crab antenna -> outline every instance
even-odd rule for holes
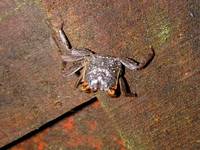
[[[59,34],[62,42],[68,51],[70,51],[72,47],[63,29],[64,23],[62,23],[61,28],[59,31]]]

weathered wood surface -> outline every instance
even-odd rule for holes
[[[139,60],[143,59],[148,52],[148,48],[151,44],[156,51],[156,56],[150,65],[144,70],[137,72],[126,71],[126,77],[132,90],[136,90],[138,97],[134,98],[126,98],[122,96],[113,100],[102,93],[98,94],[99,101],[108,115],[108,121],[113,124],[118,134],[125,144],[126,149],[200,149],[200,94],[199,90],[200,80],[200,72],[199,25],[200,21],[199,16],[200,5],[198,0],[188,1],[185,0],[181,1],[165,0],[157,1],[132,1],[128,0],[120,1],[88,1],[84,0],[68,1],[49,1],[45,0],[43,4],[53,29],[57,29],[63,20],[65,24],[64,29],[73,45],[76,47],[86,47],[98,53],[109,54],[116,56],[124,56],[133,57]],[[37,77],[44,78],[56,79],[59,86],[58,92],[63,91],[63,96],[66,88],[69,92],[67,96],[80,95],[68,89],[69,84],[64,84],[63,80],[57,72],[59,72],[59,60],[56,51],[50,51],[50,47],[46,48],[43,41],[40,45],[40,51],[34,49],[31,51],[31,59],[38,58],[33,62],[38,64],[39,68],[34,70],[32,65],[30,65],[31,74],[25,74],[28,72],[24,65],[22,73],[28,77],[35,81],[33,73],[36,70]],[[60,113],[64,109],[53,110],[51,105],[47,105],[49,99],[48,92],[44,92],[40,89],[37,91],[29,89],[31,99],[37,101],[33,104],[39,104],[40,110],[51,109],[45,113],[39,113],[32,124],[42,125],[41,118],[44,122]],[[3,115],[3,119],[10,115],[17,114],[14,110],[17,109],[14,103],[12,94],[8,93],[8,100],[2,100]],[[26,100],[17,102],[29,109],[34,105],[25,99]],[[63,107],[71,108],[74,101],[69,97],[70,103],[63,104]],[[33,24],[40,28],[36,30],[44,33],[44,29],[41,29],[41,21]],[[7,47],[3,46],[1,53],[2,58],[5,58]],[[21,51],[16,51],[15,55],[29,55]],[[17,80],[11,82],[14,78],[9,78],[4,81],[9,81],[14,84]],[[24,112],[21,106],[18,112],[22,112],[31,113],[25,109]],[[10,67],[10,62],[1,60],[3,63]],[[24,43],[20,43],[20,48],[25,51]],[[53,63],[50,59],[44,54],[48,54],[54,59]],[[15,63],[24,64],[22,60],[17,59]],[[12,40],[12,36],[6,36],[6,41]],[[15,67],[14,74],[19,72],[17,67]],[[38,82],[34,82],[33,86],[38,87]],[[45,66],[49,64],[47,73]],[[15,38],[13,43],[19,43]],[[11,126],[6,129],[16,129]],[[81,96],[76,99],[84,100]],[[26,81],[23,77],[19,81]],[[12,110],[5,110],[9,106]],[[5,137],[5,130],[1,137]],[[16,94],[25,97],[27,97],[23,94]],[[34,33],[31,29],[29,35]],[[9,42],[6,46],[12,46]],[[31,127],[23,124],[23,127]],[[1,27],[0,30],[7,31]],[[20,23],[17,19],[15,23]],[[10,87],[14,87],[6,82]],[[5,91],[10,91],[7,87]],[[18,85],[24,85],[18,82]],[[34,99],[33,95],[38,97]],[[15,118],[15,122],[22,122],[16,120]],[[43,39],[48,40],[45,36]],[[39,62],[47,62],[44,64]],[[51,73],[51,75],[45,75]]]
[[[55,150],[59,149],[64,150],[103,150],[101,149],[110,150],[126,150],[126,148],[123,141],[111,122],[110,122],[107,114],[101,106],[99,101],[95,101],[95,102],[91,104],[77,112],[71,114],[65,117],[61,120],[52,126],[40,132],[34,136],[23,141],[13,146],[10,150],[30,150],[34,149],[39,150],[43,150],[50,149]]]
[[[89,96],[83,93],[79,94],[78,90],[74,90],[72,82],[68,79],[62,77],[61,72],[61,61],[58,53],[58,49],[53,48],[50,44],[51,31],[46,24],[46,17],[44,12],[42,11],[41,6],[37,1],[25,1],[21,0],[13,2],[12,0],[1,0],[0,5],[0,147],[13,141],[28,133],[29,132],[38,128],[45,123],[72,109],[74,107],[88,100]]]
[[[77,1],[45,1],[45,8],[47,9],[49,18],[55,29],[58,22],[65,21],[64,28],[70,40],[75,47],[86,47],[93,50],[98,53],[109,54],[116,56],[127,56],[141,60],[148,52],[148,48],[151,44],[154,47],[156,55],[153,61],[145,70],[134,72],[127,70],[126,76],[132,90],[135,88],[139,96],[135,98],[130,98],[120,97],[116,99],[109,98],[103,94],[99,94],[98,97],[113,123],[118,131],[118,133],[125,142],[127,149],[200,149],[200,144],[199,140],[200,136],[200,108],[200,94],[199,90],[200,80],[200,66],[199,31],[199,1],[174,0],[149,1],[145,0],[141,1],[132,1],[128,0],[124,1],[93,1],[79,0]]]

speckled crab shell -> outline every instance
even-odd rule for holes
[[[85,80],[89,83],[89,87],[94,91],[99,90],[103,91],[107,91],[111,88],[115,86],[122,68],[122,65],[118,58],[113,57],[109,56],[93,55],[92,56],[87,58],[85,64],[86,62]]]

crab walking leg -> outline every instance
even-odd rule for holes
[[[119,81],[121,71],[119,68],[116,81],[115,85],[108,90],[108,95],[112,97],[116,97],[117,96],[116,93],[117,95],[116,90],[117,90]]]
[[[82,73],[78,79],[75,84],[75,88],[78,88],[81,83],[82,82],[83,82],[82,78],[83,80],[83,75]]]
[[[112,97],[116,97],[117,95],[116,96],[116,92],[118,85],[119,73],[118,71],[116,82],[113,86],[108,89],[107,94]]]
[[[68,39],[67,38],[67,37],[63,29],[63,25],[62,23],[61,29],[59,31],[60,38],[63,44],[68,51],[71,51],[71,45]]]
[[[121,73],[121,69],[118,70],[117,78],[116,82],[115,89],[117,89],[120,77]]]
[[[83,81],[86,82],[86,77],[85,79],[86,73],[86,71],[88,67],[88,65],[87,61],[84,61],[83,66],[84,66],[83,71],[82,75],[83,73]]]
[[[120,77],[119,79],[120,91],[127,97],[136,97],[137,95],[135,92],[133,93],[130,91],[129,86],[128,86],[126,81],[124,77]]]
[[[87,64],[85,61],[83,64],[84,67],[83,70],[81,77],[82,75],[81,86],[82,84],[81,89],[81,91],[83,91],[87,93],[90,93],[91,91],[90,87],[88,83],[85,78],[85,76],[87,68]]]
[[[80,56],[66,55],[61,55],[62,61],[67,62],[72,62],[79,61],[84,59],[84,57]]]
[[[63,75],[64,77],[68,77],[72,75],[83,68],[83,67],[84,66],[80,65],[79,66],[71,68],[72,69],[67,70],[63,70]]]

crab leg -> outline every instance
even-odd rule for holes
[[[81,56],[65,55],[61,55],[62,60],[65,62],[73,62],[77,61],[82,60],[85,58]]]
[[[155,55],[154,49],[151,47],[151,50],[152,52],[148,54],[148,56],[140,63],[136,61],[133,59],[128,58],[124,58],[120,59],[120,62],[126,67],[132,70],[140,70],[144,68],[151,62]]]
[[[116,85],[115,89],[117,89],[120,77],[121,72],[121,68],[120,70],[119,68],[117,76],[116,84],[115,87]]]
[[[138,95],[134,92],[135,93],[132,93],[126,80],[124,77],[120,77],[119,81],[120,87],[121,92],[127,97],[135,97]]]
[[[63,25],[62,23],[61,29],[59,31],[60,38],[64,46],[71,55],[75,57],[79,57],[88,56],[92,54],[94,54],[94,52],[88,49],[84,48],[78,48],[80,49],[74,48],[72,47],[70,41],[69,43],[69,39],[68,39],[66,34],[65,33],[63,29]]]
[[[83,68],[83,67],[84,66],[80,65],[75,67],[69,69],[69,70],[64,69],[63,71],[63,75],[64,77],[68,77],[72,75]]]
[[[108,94],[108,95],[112,97],[116,97],[117,95],[116,90],[117,92],[118,86],[120,75],[121,71],[120,73],[120,68],[118,71],[116,82],[114,86],[110,88],[109,87]]]
[[[78,79],[75,84],[75,88],[79,88],[78,87],[81,83],[82,81],[83,83],[82,78],[83,80],[83,75],[82,73]]]
[[[87,71],[88,63],[87,65],[86,60],[83,64],[84,68],[83,69],[83,81],[85,81],[86,69]]]
[[[137,70],[143,69],[144,68],[151,62],[155,55],[154,49],[151,47],[150,47],[152,52],[147,55],[146,59],[139,64],[137,68]]]
[[[83,64],[83,72],[82,72],[80,77],[77,81],[75,86],[78,87],[81,83],[82,87],[81,85],[81,90],[85,92],[90,93],[91,91],[90,87],[88,83],[85,79],[86,67],[87,67],[85,61]]]
[[[68,51],[71,51],[71,45],[63,29],[63,27],[64,23],[63,25],[62,23],[61,28],[59,31],[60,38],[63,44]]]

